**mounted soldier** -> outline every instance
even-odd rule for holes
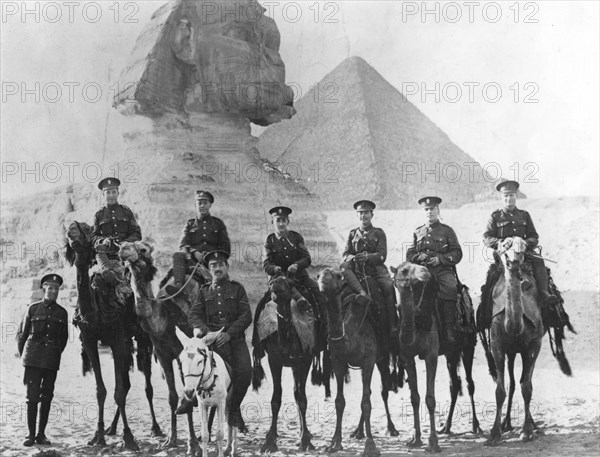
[[[231,244],[226,227],[222,220],[209,214],[215,198],[209,191],[199,190],[195,194],[196,210],[197,214],[195,218],[189,219],[184,227],[183,234],[180,244],[180,251],[173,254],[173,284],[165,287],[166,292],[171,296],[178,294],[181,290],[185,281],[186,272],[188,268],[193,267],[197,264],[201,274],[206,281],[210,281],[211,275],[202,264],[204,256],[209,252],[217,250],[223,251],[229,256],[231,252]]]
[[[326,308],[326,299],[319,290],[317,282],[310,278],[306,270],[311,264],[312,260],[302,235],[297,232],[288,230],[290,215],[293,209],[283,206],[277,206],[269,210],[275,231],[268,235],[264,248],[264,255],[263,268],[270,281],[279,276],[285,275],[293,280],[292,291],[292,298],[297,301],[304,300],[312,303],[314,316],[320,319],[321,330],[317,338],[324,340],[326,333]],[[253,344],[256,357],[262,358],[264,351],[258,336],[258,326],[254,325]],[[267,291],[257,306],[254,321],[258,322],[265,305],[271,300],[271,292]],[[304,294],[300,293],[297,287],[301,288]]]
[[[380,329],[385,334],[393,334],[397,333],[396,299],[394,286],[388,270],[384,263],[387,257],[387,241],[385,233],[381,228],[377,228],[372,225],[373,212],[377,205],[370,200],[359,200],[353,206],[360,222],[360,226],[350,231],[342,256],[344,260],[340,267],[344,279],[348,286],[358,295],[357,300],[364,303],[368,302],[368,294],[361,285],[356,273],[361,273],[376,280],[385,298],[385,303],[381,304],[384,308],[379,311]]]
[[[25,372],[23,381],[27,388],[27,422],[29,434],[23,444],[28,447],[34,444],[52,444],[45,435],[45,431],[48,421],[57,373],[60,367],[61,355],[65,348],[68,340],[68,315],[66,310],[56,302],[60,287],[63,283],[62,277],[56,274],[47,274],[40,280],[44,291],[44,299],[29,306],[23,317],[16,337],[18,345],[18,352],[21,357]],[[40,403],[40,416],[38,432],[36,436],[36,422],[38,410],[38,403]]]
[[[246,292],[242,284],[229,278],[228,252],[223,251],[213,251],[204,255],[204,263],[210,272],[213,281],[202,286],[197,300],[190,311],[189,324],[193,329],[194,337],[202,337],[209,332],[223,330],[214,342],[215,350],[229,365],[232,371],[232,391],[228,407],[229,414],[228,423],[233,426],[243,427],[240,406],[245,396],[251,380],[251,364],[249,351],[244,338],[246,329],[252,322],[252,316]],[[177,412],[181,413],[189,410],[191,402],[183,400],[182,405]]]

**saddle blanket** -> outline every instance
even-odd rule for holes
[[[308,351],[312,351],[315,345],[315,318],[311,308],[300,307],[295,300],[292,300],[291,305],[292,322],[299,338],[303,350]],[[278,319],[277,304],[271,300],[265,306],[259,317],[257,325],[258,336],[261,342],[278,330]]]

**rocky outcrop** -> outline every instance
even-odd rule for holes
[[[438,195],[444,199],[445,206],[456,207],[485,197],[493,188],[494,182],[483,171],[480,165],[451,141],[449,137],[363,59],[358,57],[351,57],[343,62],[324,78],[294,106],[298,112],[293,118],[267,128],[259,138],[259,153],[296,178],[301,177],[309,189],[319,195],[327,208],[336,209],[348,208],[355,201],[361,198],[368,198],[378,202],[381,208],[393,209],[414,207],[418,198],[430,194]]]

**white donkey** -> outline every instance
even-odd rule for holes
[[[222,331],[222,329],[216,332],[209,333],[202,338],[191,338],[180,356],[184,378],[184,393],[189,400],[193,402],[193,394],[197,395],[201,411],[202,427],[202,456],[208,456],[207,449],[209,439],[208,418],[209,408],[217,407],[217,435],[218,457],[224,457],[223,445],[224,433],[224,424],[226,416],[226,401],[231,388],[231,377],[227,365],[219,354],[215,353],[210,346]],[[235,456],[237,451],[237,427],[230,426],[228,433],[228,444],[224,454]]]

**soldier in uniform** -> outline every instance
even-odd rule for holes
[[[23,443],[24,446],[31,446],[35,443],[42,444],[51,444],[45,435],[45,431],[48,420],[55,383],[60,364],[61,355],[65,348],[68,340],[68,315],[66,310],[56,302],[63,280],[58,274],[48,274],[43,277],[41,282],[44,292],[44,299],[29,306],[23,317],[16,337],[18,345],[18,351],[25,369],[24,380],[27,390],[26,396],[27,402],[27,420],[29,435]],[[38,410],[38,403],[40,403],[40,418],[38,432],[36,436],[36,422]]]
[[[97,253],[105,253],[109,260],[119,260],[118,253],[119,248],[117,244],[126,241],[132,242],[141,240],[141,229],[137,222],[131,209],[124,205],[118,203],[120,181],[116,178],[105,178],[99,182],[98,187],[101,190],[104,201],[104,207],[97,212],[94,217],[94,224],[92,236],[93,245]]]
[[[417,228],[414,233],[412,245],[407,251],[406,260],[426,266],[435,278],[438,284],[438,304],[442,315],[444,328],[443,336],[450,342],[456,342],[456,319],[458,292],[458,285],[454,267],[462,260],[462,251],[455,233],[453,229],[439,221],[441,197],[422,197],[418,202],[423,208],[425,212],[427,223]]]
[[[359,302],[366,299],[368,295],[361,285],[354,271],[358,271],[370,276],[377,281],[385,298],[384,311],[380,313],[380,327],[382,331],[392,333],[398,332],[395,326],[396,318],[396,299],[394,286],[388,270],[384,263],[387,257],[387,242],[385,233],[382,229],[373,227],[372,223],[373,211],[376,206],[373,202],[366,200],[360,200],[353,205],[361,225],[350,231],[342,257],[344,261],[340,266],[344,279],[348,285],[358,296]]]
[[[165,290],[171,296],[176,295],[182,288],[185,278],[187,268],[203,261],[204,255],[209,252],[219,250],[226,252],[229,257],[231,250],[231,246],[226,227],[222,220],[210,215],[210,209],[215,199],[209,191],[198,190],[195,194],[197,216],[187,221],[180,244],[180,251],[173,254],[173,285],[166,286]],[[205,275],[210,275],[205,270]]]
[[[194,337],[201,337],[210,331],[216,331],[224,329],[215,342],[215,351],[232,367],[232,393],[228,407],[229,415],[228,421],[229,425],[240,427],[243,425],[240,407],[251,381],[251,367],[250,354],[244,338],[246,329],[252,322],[252,316],[246,292],[241,284],[229,278],[228,253],[223,251],[215,251],[205,254],[204,262],[212,276],[212,282],[202,286],[196,302],[191,308],[189,318],[189,324],[193,329]],[[186,399],[178,409],[176,413],[181,414],[189,411],[192,403]]]
[[[284,274],[293,279],[295,284],[302,286],[311,292],[316,302],[315,315],[320,316],[322,324],[326,316],[326,298],[319,290],[317,282],[310,278],[306,270],[311,264],[311,256],[300,233],[288,230],[289,222],[289,215],[293,212],[289,207],[278,206],[269,210],[275,230],[275,232],[268,235],[264,249],[263,269],[270,279]],[[271,298],[269,290],[258,304],[255,314],[255,322],[257,322],[262,311]],[[257,356],[262,357],[263,351],[259,346],[258,335],[255,327],[255,332],[253,336],[253,343]],[[291,293],[296,301],[307,298],[301,295],[294,286]]]
[[[488,220],[483,241],[486,246],[498,250],[507,249],[510,245],[512,236],[522,237],[527,243],[527,251],[532,254],[540,239],[528,211],[518,209],[516,205],[519,182],[509,180],[500,183],[495,187],[502,197],[503,208],[493,212]],[[559,299],[555,296],[549,293],[548,284],[548,277],[544,261],[539,257],[527,255],[527,259],[531,264],[539,295],[544,305],[556,305]]]

